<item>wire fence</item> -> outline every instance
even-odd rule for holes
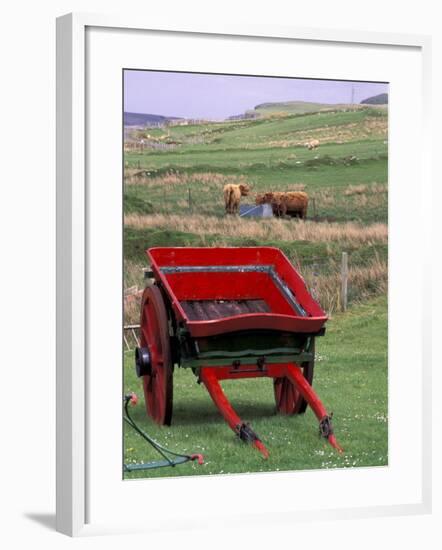
[[[138,202],[134,205],[129,201],[132,194],[127,196],[125,207],[128,213],[135,211],[140,214],[171,214],[175,213],[190,214],[222,215],[225,211],[224,195],[223,189],[226,183],[249,183],[244,179],[236,179],[228,174],[222,174],[206,172],[188,174],[177,171],[164,172],[154,168],[143,168],[138,160],[135,165],[127,166],[124,181],[126,186],[138,185],[147,191],[135,192]],[[308,195],[307,220],[318,222],[365,222],[388,221],[388,202],[386,198],[387,187],[381,184],[373,186],[374,190],[367,192],[368,186],[351,186],[340,193],[330,195],[320,190],[307,190],[303,183],[289,185],[283,192],[305,191]],[[270,216],[259,211],[255,202],[258,194],[263,192],[250,182],[251,191],[249,195],[241,198],[240,207],[247,212],[246,216],[242,211],[240,218],[247,217],[257,219]],[[163,149],[169,148],[168,144],[160,144]],[[273,208],[274,217],[278,217],[277,210]],[[290,214],[280,218],[290,219]],[[361,187],[361,192],[355,192]]]

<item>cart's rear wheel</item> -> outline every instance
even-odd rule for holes
[[[161,290],[155,285],[146,288],[142,297],[140,326],[140,346],[149,349],[151,366],[150,373],[143,376],[143,386],[147,412],[150,417],[157,423],[161,425],[170,425],[172,416],[173,402],[173,368],[171,356],[170,341],[167,314]]]
[[[273,379],[275,400],[277,412],[282,414],[289,415],[300,414],[304,413],[307,407],[307,403],[293,383],[286,377],[282,377]],[[313,357],[311,361],[302,363],[303,371],[304,376],[310,385],[312,385],[314,366],[314,358],[315,346],[313,341],[310,347]]]

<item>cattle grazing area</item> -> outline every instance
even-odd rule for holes
[[[258,105],[248,117],[220,122],[186,121],[151,128],[131,127],[125,128],[124,211],[124,287],[135,289],[125,301],[124,322],[131,325],[139,322],[140,290],[145,286],[146,248],[157,246],[275,246],[283,251],[303,277],[310,291],[329,315],[325,337],[317,339],[314,386],[334,415],[335,432],[346,453],[338,456],[315,432],[316,421],[310,409],[303,415],[284,417],[276,415],[271,381],[266,379],[223,382],[223,387],[240,415],[251,422],[272,453],[267,462],[231,434],[208,396],[186,369],[174,369],[174,416],[172,426],[159,428],[146,415],[140,381],[135,376],[132,351],[125,352],[124,391],[136,391],[140,401],[132,416],[154,437],[174,451],[205,454],[204,467],[190,463],[174,468],[126,473],[127,478],[339,467],[387,465],[387,353],[388,199],[388,110],[382,105],[326,105],[295,102]],[[136,433],[125,429],[125,461],[135,463],[158,458]],[[240,217],[239,205],[271,204],[274,218]],[[341,260],[344,251],[348,260],[347,311],[341,312]]]
[[[297,104],[263,105],[257,109],[262,118],[131,130],[133,136],[149,136],[160,141],[175,143],[174,148],[166,151],[153,148],[125,154],[124,212],[125,216],[125,261],[126,287],[143,285],[142,268],[145,264],[145,248],[153,246],[276,246],[283,250],[302,274],[327,312],[331,314],[338,309],[340,295],[339,267],[343,251],[349,254],[349,304],[364,301],[369,297],[385,294],[387,287],[387,136],[388,120],[386,108],[377,106],[340,106],[334,111],[321,111],[318,104],[298,107],[317,109],[312,112],[294,112]],[[236,195],[229,192],[231,210],[237,212],[238,203],[254,205],[263,201],[269,202],[279,218],[261,219],[226,215],[225,189],[236,189]],[[304,204],[298,202],[294,212],[290,212],[290,203],[278,199],[282,193],[304,194]],[[320,141],[320,146],[311,151],[305,147],[306,137]],[[126,312],[126,322],[136,322],[136,310]],[[239,196],[239,186],[246,190],[247,195]]]

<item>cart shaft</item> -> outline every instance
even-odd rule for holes
[[[260,366],[256,368],[244,367],[221,366],[217,368],[209,367],[203,367],[199,369],[199,379],[206,387],[213,401],[231,429],[243,440],[250,443],[261,452],[265,459],[270,455],[260,439],[247,423],[242,421],[233,408],[223,391],[219,381],[226,379],[263,377],[278,378],[287,378],[297,389],[311,407],[319,422],[319,433],[339,452],[343,452],[334,435],[331,422],[331,418],[318,396],[304,376],[302,367],[294,363],[280,363]]]

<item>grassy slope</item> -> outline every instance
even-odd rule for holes
[[[204,388],[198,385],[193,374],[186,369],[175,369],[174,382],[174,414],[172,427],[157,427],[146,417],[140,384],[134,373],[132,353],[125,353],[124,391],[135,390],[141,398],[132,415],[142,428],[161,443],[178,452],[203,453],[205,457],[204,467],[189,463],[177,467],[127,474],[128,478],[230,473],[253,471],[271,471],[360,466],[378,466],[387,465],[387,305],[385,296],[353,308],[344,315],[337,315],[328,322],[326,336],[317,340],[317,360],[315,368],[314,386],[329,411],[333,411],[336,436],[346,452],[341,457],[317,436],[317,421],[309,408],[304,416],[284,417],[275,414],[271,380],[224,381],[223,386],[233,405],[244,420],[249,420],[270,451],[270,460],[264,461],[256,451],[236,439],[218,413]],[[125,461],[136,462],[156,460],[159,456],[130,429],[125,427]]]
[[[125,159],[129,168],[138,168],[147,170],[151,177],[173,172],[184,174],[196,174],[204,172],[215,172],[226,175],[242,175],[252,184],[254,193],[266,190],[285,190],[295,183],[302,183],[310,196],[315,197],[318,216],[341,221],[351,219],[365,223],[387,220],[386,196],[379,204],[364,204],[355,197],[345,197],[344,190],[351,185],[361,185],[386,184],[387,178],[386,115],[372,116],[377,113],[368,108],[352,112],[337,112],[286,117],[278,120],[267,119],[196,126],[171,127],[169,131],[173,139],[180,137],[183,145],[167,151],[149,150],[127,153]],[[139,212],[153,209],[157,212],[181,211],[186,216],[186,199],[190,188],[194,207],[200,212],[215,215],[223,215],[222,185],[213,186],[190,182],[184,188],[160,185],[156,186],[125,186],[125,211]],[[299,132],[308,132],[313,129],[325,132],[338,127],[350,127],[349,132],[342,143],[325,142],[318,150],[310,151],[298,144]],[[381,123],[381,133],[366,133],[364,124],[373,120]],[[193,144],[185,141],[197,135],[204,138],[206,142]],[[321,193],[328,193],[334,197],[334,202],[322,200]]]
[[[302,130],[310,130],[322,127],[326,124],[336,126],[352,123],[358,123],[367,117],[367,113],[363,111],[355,112],[340,112],[323,114],[319,113],[308,116],[289,116],[275,120],[271,118],[259,120],[250,124],[248,128],[232,131],[227,134],[224,141],[231,142],[241,141],[254,142],[270,136],[274,139],[276,136],[285,137]]]
[[[302,114],[319,111],[323,109],[332,108],[332,106],[321,103],[298,101],[290,101],[288,102],[267,103],[256,106],[251,112],[255,112],[264,115],[283,112],[293,114]]]
[[[291,178],[298,176],[304,171],[323,165],[346,165],[349,161],[348,157],[355,156],[359,162],[376,161],[386,160],[386,145],[380,140],[368,140],[341,145],[331,144],[324,144],[316,151],[312,152],[301,146],[293,147],[281,147],[255,148],[241,146],[235,147],[229,141],[229,147],[221,148],[217,145],[207,146],[197,145],[193,147],[184,146],[178,150],[159,152],[129,153],[125,156],[130,166],[143,168],[154,172],[159,169],[163,172],[173,170],[180,170],[193,172],[215,170],[224,173],[234,173],[238,171],[251,174],[259,168],[296,169],[297,173],[291,175]],[[357,166],[357,161],[352,164]]]
[[[289,138],[295,141],[298,135],[302,136],[299,145],[303,145],[305,138],[305,132],[309,132],[323,128],[324,134],[329,127],[336,129],[343,128],[351,129],[353,133],[352,141],[357,141],[358,134],[367,137],[364,129],[367,124],[381,124],[386,122],[386,117],[384,113],[368,109],[350,112],[341,111],[328,113],[317,113],[306,115],[291,115],[275,118],[271,117],[248,121],[219,123],[169,127],[167,130],[149,130],[145,132],[159,141],[174,141],[188,147],[175,149],[170,153],[159,153],[155,151],[145,152],[151,157],[167,154],[176,155],[184,152],[188,153],[192,150],[210,152],[219,148],[241,148],[245,145],[252,149],[267,142]],[[195,143],[195,137],[205,138],[203,143]],[[130,153],[127,160],[131,160]]]
[[[348,110],[358,110],[366,107],[366,105],[350,104],[329,104],[309,102],[299,101],[291,101],[287,102],[267,103],[256,106],[251,112],[256,112],[263,115],[274,113],[281,113],[281,112],[293,114],[303,114],[321,111]]]

